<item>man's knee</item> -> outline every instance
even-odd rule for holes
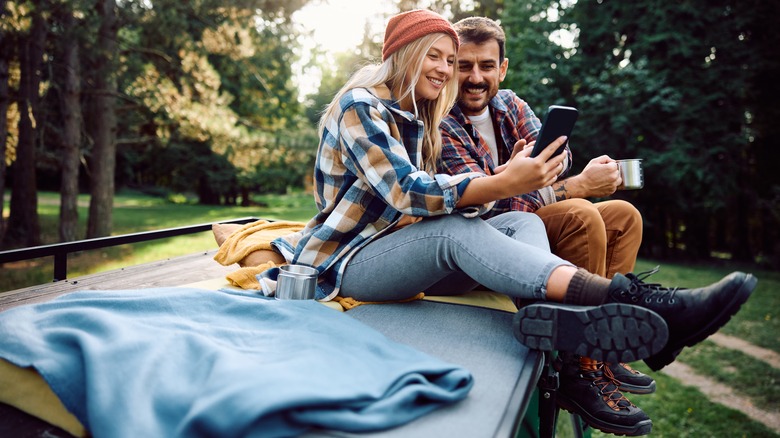
[[[615,229],[623,231],[634,230],[638,230],[641,232],[643,221],[641,214],[637,208],[629,202],[622,200],[610,200],[595,204],[608,229]]]
[[[554,251],[565,247],[584,246],[584,251],[591,251],[595,248],[606,247],[606,228],[603,220],[593,203],[584,199],[570,199],[546,206],[536,212],[541,216],[546,226],[550,244]]]
[[[565,220],[569,224],[569,228],[574,227],[586,229],[594,229],[604,230],[604,222],[599,211],[593,203],[585,199],[576,198],[563,201],[555,204],[561,204]]]

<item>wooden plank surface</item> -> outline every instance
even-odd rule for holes
[[[239,265],[222,266],[212,258],[217,250],[213,250],[119,269],[6,292],[0,292],[0,312],[19,305],[47,301],[65,293],[81,290],[116,290],[174,286],[179,286],[201,281],[222,277],[238,269]]]

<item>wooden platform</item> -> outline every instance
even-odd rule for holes
[[[6,292],[0,292],[0,312],[19,305],[47,301],[65,293],[81,290],[114,290],[174,286],[179,286],[220,277],[238,269],[238,265],[226,266],[221,265],[213,259],[217,250],[213,250],[119,269]]]

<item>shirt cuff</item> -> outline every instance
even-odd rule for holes
[[[538,192],[541,198],[543,205],[550,205],[556,202],[555,193],[551,185],[538,190]]]

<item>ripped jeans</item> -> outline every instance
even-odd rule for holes
[[[455,295],[467,292],[480,285],[516,298],[538,300],[545,300],[547,279],[557,266],[572,264],[551,253],[544,224],[536,214],[523,212],[508,212],[489,219],[467,218],[457,214],[428,218],[381,237],[362,248],[351,258],[343,275],[340,294],[362,301],[390,301],[410,298],[421,292],[430,295]]]

